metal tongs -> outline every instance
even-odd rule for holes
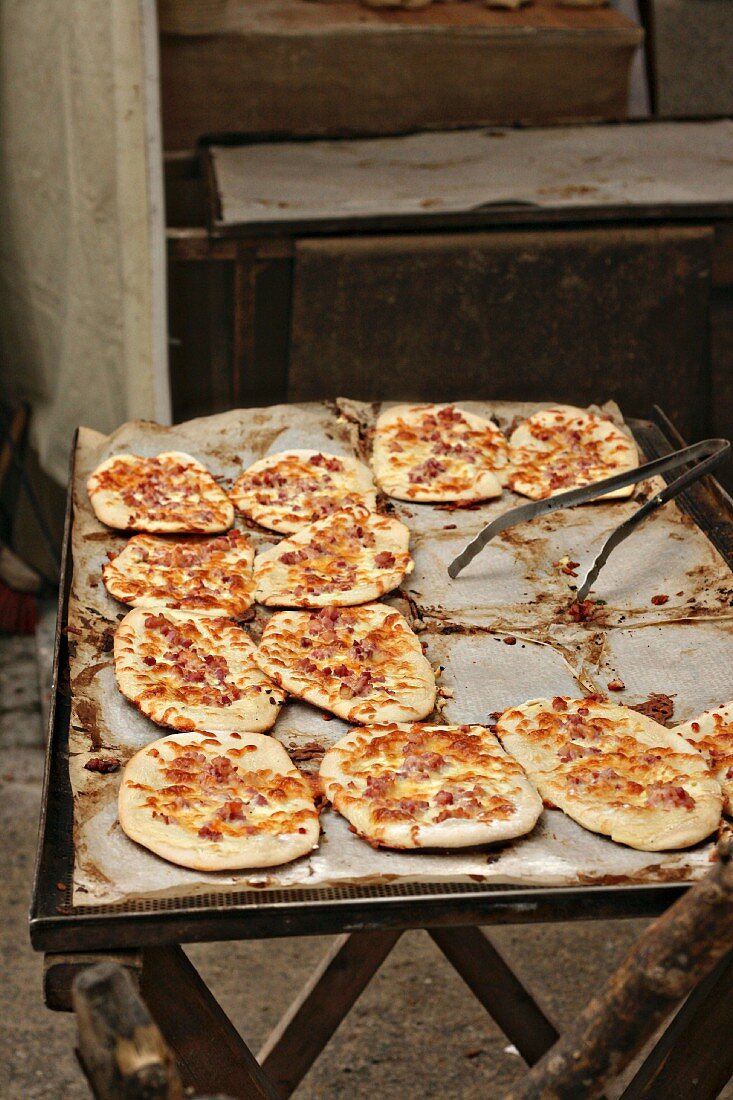
[[[509,528],[555,511],[588,502],[615,490],[640,482],[654,475],[660,475],[691,462],[695,464],[643,504],[640,508],[612,532],[604,544],[576,593],[575,599],[579,604],[585,599],[611,553],[645,518],[662,505],[675,497],[688,486],[719,467],[728,457],[731,445],[729,441],[722,439],[709,439],[684,448],[629,471],[538,501],[534,501],[510,510],[490,522],[448,566],[448,574],[454,579],[485,547],[495,536]]]

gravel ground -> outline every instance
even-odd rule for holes
[[[497,1098],[524,1072],[524,1063],[423,931],[406,933],[295,1094],[298,1100],[357,1098],[378,1095],[384,1100],[454,1096],[469,1100]],[[6,1100],[73,1100],[90,1096],[74,1057],[74,1021],[70,1016],[48,1012],[42,1004],[42,959],[29,948],[27,924],[42,776],[42,721],[34,639],[0,638],[0,830],[4,840],[0,853],[0,880],[5,886],[0,904],[0,959],[3,968],[7,1009],[0,1033],[0,1096]],[[644,928],[643,920],[509,927],[490,931],[494,942],[562,1031]],[[191,946],[188,954],[254,1051],[331,942],[329,937]]]

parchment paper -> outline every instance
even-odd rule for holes
[[[447,578],[446,565],[492,516],[522,502],[507,490],[500,500],[470,509],[383,502],[411,528],[415,570],[401,590],[388,598],[411,619],[439,676],[440,693],[436,717],[449,721],[487,723],[492,713],[529,698],[601,690],[618,678],[626,687],[612,698],[633,705],[660,691],[674,697],[676,722],[733,697],[733,580],[730,570],[698,528],[671,502],[614,553],[596,585],[595,597],[605,600],[588,623],[575,624],[568,613],[575,581],[556,564],[565,556],[585,567],[606,535],[654,489],[649,483],[638,486],[635,501],[584,506],[511,529],[489,546],[455,582]],[[203,874],[171,865],[124,837],[117,820],[116,801],[121,772],[101,775],[83,768],[90,756],[111,754],[124,763],[136,750],[166,733],[140,714],[116,689],[111,652],[114,630],[127,609],[106,595],[99,571],[109,549],[120,549],[126,540],[97,523],[84,488],[89,473],[105,456],[126,451],[150,456],[171,448],[188,451],[205,463],[225,488],[255,459],[286,448],[307,446],[367,458],[377,407],[340,399],[333,403],[241,410],[168,428],[141,422],[124,425],[109,438],[83,428],[79,433],[74,489],[73,576],[69,607],[72,701],[70,772],[75,804],[74,905],[101,904],[141,897],[190,894],[210,889],[329,885],[394,881],[487,881],[533,885],[674,881],[701,876],[709,866],[711,843],[678,853],[638,853],[582,829],[559,811],[546,811],[532,835],[509,844],[461,853],[376,851],[350,833],[346,823],[330,808],[322,814],[323,833],[317,853],[281,868],[254,872]],[[319,756],[312,753],[340,739],[348,725],[307,704],[289,700],[272,731],[305,770],[318,771]],[[504,430],[542,406],[534,404],[461,402],[459,407],[495,418]],[[240,520],[258,550],[279,538]],[[259,607],[247,627],[256,641],[270,612]],[[670,596],[662,607],[650,603],[658,593]],[[622,424],[616,406],[604,407]]]

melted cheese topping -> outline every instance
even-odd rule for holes
[[[374,509],[376,502],[368,471],[354,460],[320,452],[301,452],[282,453],[256,462],[236,480],[231,493],[231,499],[240,511],[265,527],[289,533],[346,507]]]
[[[407,500],[464,499],[483,499],[501,494],[501,487],[494,477],[507,465],[508,444],[501,431],[491,422],[459,410],[454,405],[402,406],[388,411],[378,419],[374,442],[374,464],[380,486],[391,495]],[[479,484],[484,475],[490,475],[484,484]]]
[[[676,727],[674,731],[684,737],[707,761],[715,776],[720,783],[725,797],[725,809],[728,814],[733,814],[733,701],[703,713],[698,718]]]
[[[510,439],[510,488],[533,499],[541,499],[609,477],[638,466],[638,455],[634,442],[608,418],[565,406],[557,406],[537,413],[518,427]],[[633,491],[630,487],[613,494],[628,495]]]
[[[132,455],[120,455],[101,464],[89,478],[87,485],[93,507],[101,521],[124,530],[199,532],[223,530],[231,526],[233,515],[231,503],[205,467],[191,456],[178,452],[169,452],[150,458]]]
[[[137,535],[130,539],[123,551],[103,566],[102,573],[105,585],[112,596],[131,606],[162,606],[189,610],[218,611],[235,618],[243,614],[253,603],[254,581],[252,575],[253,551],[249,540],[239,531],[231,530],[228,534],[217,538],[194,538],[178,541],[146,535]]]
[[[215,844],[224,837],[253,836],[268,832],[274,836],[306,832],[306,824],[318,819],[306,780],[298,774],[281,775],[269,769],[249,770],[246,759],[255,746],[245,745],[223,751],[218,740],[212,737],[185,745],[163,740],[148,750],[146,755],[155,758],[160,786],[123,780],[127,787],[140,792],[138,805],[166,825],[173,824]]]
[[[422,653],[420,642],[399,613],[381,604],[344,608],[329,607],[319,612],[280,612],[272,617],[264,630],[257,658],[258,662],[271,678],[291,692],[353,720],[366,722],[376,719],[377,707],[392,703],[405,707],[407,717],[424,717],[432,708],[435,696],[435,683],[432,670]],[[422,713],[410,715],[409,711],[416,705]]]
[[[166,825],[175,825],[200,839],[215,844],[223,839],[266,834],[279,836],[297,833],[305,834],[308,826],[318,819],[306,780],[295,771],[285,775],[266,769],[252,770],[246,765],[256,746],[243,743],[241,748],[224,748],[214,736],[185,743],[162,739],[145,752],[155,763],[156,784],[142,783],[123,777],[123,786],[138,793],[133,808],[149,812],[150,816]]]
[[[209,724],[218,721],[250,729],[266,728],[273,724],[284,695],[260,670],[254,660],[255,646],[245,631],[230,621],[213,616],[191,615],[169,610],[150,611],[140,608],[128,614],[118,628],[115,640],[115,665],[118,684],[123,693],[154,721],[181,730],[223,728]]]
[[[541,703],[505,711],[498,722],[497,732],[502,741],[506,740],[521,761],[524,754],[517,748],[516,739],[521,739],[527,756],[534,763],[530,771],[564,790],[570,798],[611,806],[655,809],[674,808],[693,809],[697,801],[689,788],[690,782],[708,774],[701,757],[695,753],[684,753],[665,743],[665,732],[661,726],[657,743],[640,716],[626,708],[556,697],[549,710]]]
[[[310,526],[258,557],[254,567],[259,599],[269,605],[305,607],[326,603],[337,605],[365,602],[374,599],[395,587],[412,568],[412,560],[407,550],[409,531],[398,521],[362,510],[342,510],[322,521]]]
[[[480,726],[458,726],[436,727],[417,724],[408,727],[393,724],[371,727],[358,734],[347,747],[336,746],[343,780],[330,779],[326,786],[327,796],[348,817],[348,808],[368,802],[372,819],[376,825],[386,822],[410,822],[420,825],[439,824],[445,821],[461,819],[485,823],[508,818],[517,811],[515,799],[521,791],[513,780],[524,775],[519,765],[505,754],[491,734]]]

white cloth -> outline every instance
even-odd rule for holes
[[[4,395],[29,400],[33,408],[32,431],[41,466],[58,482],[65,483],[72,432],[80,422],[107,433],[123,421],[140,418],[171,422],[165,327],[165,241],[157,65],[157,30],[153,0],[5,0],[0,6],[0,207],[4,224],[0,237],[0,346]]]

